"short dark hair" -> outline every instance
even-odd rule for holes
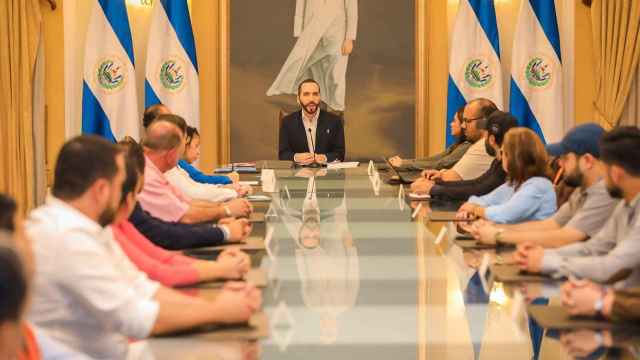
[[[99,179],[113,180],[118,170],[116,160],[117,155],[122,152],[117,146],[101,137],[93,135],[82,135],[73,138],[64,144],[60,151],[56,162],[54,182],[52,189],[52,195],[64,200],[72,200],[81,196]]]
[[[477,98],[470,101],[469,105],[478,103],[479,107],[479,116],[483,117],[478,122],[478,128],[482,129],[486,129],[486,120],[494,111],[499,110],[495,104],[492,100],[485,98]]]
[[[146,108],[143,114],[143,127],[146,129],[160,114],[160,110],[164,107],[165,107],[163,104],[159,103],[157,104],[153,104]]]
[[[511,129],[518,126],[518,121],[511,113],[498,110],[496,110],[487,118],[486,125],[486,129],[489,135],[493,135],[498,146],[501,146],[503,142],[506,133]]]
[[[198,130],[194,127],[188,126],[186,132],[186,144],[190,144],[194,137],[195,136],[199,136],[199,134]]]
[[[509,183],[517,189],[521,185],[530,178],[538,176],[541,177],[549,177],[550,173],[548,158],[544,145],[538,135],[530,129],[523,127],[515,127],[506,132],[503,144],[503,156],[507,156],[507,174]]]
[[[621,167],[628,173],[633,176],[640,176],[640,129],[633,126],[625,126],[615,128],[603,135],[600,141],[600,148],[601,158],[603,162],[609,165],[616,165]]]
[[[21,319],[21,315],[25,306],[28,286],[26,273],[20,256],[13,245],[13,239],[11,233],[4,231],[0,231],[0,324],[8,322],[17,322]]]
[[[318,87],[320,93],[320,86],[318,82],[313,79],[309,78],[304,80],[298,85],[298,96],[300,95],[302,86],[305,84],[310,83],[316,84]]]
[[[137,143],[134,139],[128,137],[117,144],[122,147],[125,153],[125,160],[126,178],[122,186],[121,200],[120,203],[124,203],[127,195],[135,191],[140,177],[144,173],[145,165],[145,159],[143,149],[141,145]]]
[[[15,225],[14,220],[17,208],[15,200],[9,196],[4,194],[0,194],[0,230],[3,230],[13,232],[15,229]]]

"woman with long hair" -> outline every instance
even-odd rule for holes
[[[507,174],[507,182],[488,194],[480,197],[471,196],[467,203],[463,204],[459,210],[459,215],[465,217],[470,215],[497,223],[516,223],[533,220],[542,220],[554,214],[557,208],[555,191],[549,178],[548,157],[544,145],[536,133],[527,128],[517,127],[507,131],[502,147],[502,165]]]

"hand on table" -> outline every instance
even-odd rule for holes
[[[411,191],[418,194],[429,194],[431,190],[431,189],[435,184],[434,182],[425,178],[420,178],[412,183],[410,187]]]
[[[398,167],[402,166],[403,160],[403,159],[398,156],[394,156],[394,157],[389,158],[389,162],[390,162],[392,166],[397,167]]]
[[[242,282],[227,282],[214,302],[218,315],[218,322],[223,323],[246,323],[254,313],[260,308],[262,301],[261,291],[250,284]]]
[[[514,259],[520,268],[522,270],[527,271],[533,273],[538,273],[541,271],[542,261],[544,253],[544,249],[540,245],[535,245],[532,243],[528,242],[517,246],[517,249],[514,255]]]
[[[222,252],[218,257],[216,261],[220,268],[222,278],[226,279],[235,280],[241,279],[250,269],[250,260],[247,254],[242,252],[229,252],[230,249]]]
[[[250,235],[252,228],[252,226],[248,219],[244,218],[238,219],[230,218],[221,220],[218,224],[221,225],[225,225],[229,231],[230,235],[227,241],[230,242],[240,242],[246,239]],[[232,219],[228,222],[227,219]],[[224,220],[224,223],[221,222]]]
[[[314,162],[314,154],[312,153],[306,152],[308,153],[298,153],[294,155],[294,161],[297,163],[304,165],[308,165]]]
[[[435,180],[441,178],[442,174],[440,171],[432,169],[428,169],[426,170],[425,170],[421,173],[422,177],[423,177],[429,180]]]
[[[253,208],[251,204],[248,200],[244,199],[234,199],[224,203],[224,206],[228,207],[230,214],[227,215],[234,217],[247,217],[253,212]]]

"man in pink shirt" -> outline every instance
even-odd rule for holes
[[[182,120],[178,115],[166,114],[158,116],[147,128],[147,134],[143,142],[146,162],[144,178],[144,187],[138,198],[143,208],[154,216],[166,221],[188,223],[196,223],[214,221],[226,217],[244,217],[249,215],[252,211],[250,203],[242,198],[223,203],[216,203],[207,201],[190,199],[166,180],[164,173],[176,166],[185,149],[184,136],[179,127],[175,125],[176,121]]]

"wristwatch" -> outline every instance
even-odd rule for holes
[[[595,313],[602,316],[603,315],[602,310],[603,312],[604,303],[604,299],[607,293],[607,289],[603,287],[600,297],[595,301],[594,306]]]

